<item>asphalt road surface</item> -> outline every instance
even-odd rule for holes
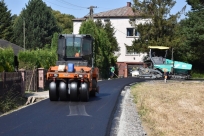
[[[134,78],[120,78],[122,79],[108,80],[98,82],[100,89],[100,93],[95,96],[97,97],[91,97],[89,102],[61,102],[63,101],[52,102],[48,99],[42,101],[22,109],[7,115],[0,117],[0,136],[108,136],[111,126],[111,122],[114,112],[118,97],[121,91],[125,86],[135,82],[141,82],[145,80]]]

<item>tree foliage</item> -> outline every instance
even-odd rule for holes
[[[199,5],[200,6],[196,6],[196,4],[195,0],[193,4],[192,3],[193,7],[200,7],[196,9],[195,8],[190,12],[188,12],[188,18],[185,19],[180,22],[180,28],[179,35],[184,38],[181,40],[180,52],[178,53],[182,54],[183,58],[192,63],[196,69],[201,69],[201,66],[204,66],[204,60],[203,62],[204,54],[204,21],[203,23],[204,17],[204,5],[201,6],[198,2],[197,5]],[[184,54],[182,53],[187,52]]]
[[[189,5],[191,5],[193,11],[194,10],[195,10],[203,7],[204,3],[204,1],[202,0],[186,0]]]
[[[53,38],[52,36],[51,48],[52,50],[57,51],[58,39],[58,33],[54,33]]]
[[[110,43],[111,43],[111,47],[110,52],[113,52],[121,50],[120,49],[118,45],[118,43],[116,37],[114,36],[115,34],[115,30],[113,26],[112,28],[112,25],[110,21],[109,21],[105,24],[104,28],[106,32]]]
[[[88,20],[84,22],[83,22],[80,28],[79,34],[88,34],[92,35],[95,40],[94,41],[94,50],[95,62],[95,66],[97,66],[100,70],[100,74],[102,78],[107,78],[109,75],[109,69],[110,65],[114,65],[116,62],[117,57],[114,54],[114,48],[110,45],[112,45],[111,41],[108,36],[108,34],[103,25],[98,22],[99,21],[94,22],[93,20]],[[113,43],[114,45],[114,42]]]
[[[10,72],[14,71],[14,53],[12,48],[10,47],[3,49],[0,48],[0,72],[6,71],[4,72]]]
[[[134,0],[133,12],[138,12],[139,9],[142,19],[146,20],[145,24],[140,24],[136,25],[136,28],[140,34],[140,38],[133,41],[133,45],[131,48],[139,52],[146,52],[148,46],[167,46],[171,47],[177,45],[176,29],[177,29],[177,18],[179,17],[179,13],[171,16],[170,12],[172,8],[175,4],[175,0],[164,0],[166,1],[158,0],[153,0],[149,3],[145,3],[145,0],[144,1]]]
[[[29,50],[19,52],[18,58],[19,60],[19,68],[27,69],[42,68],[48,69],[51,66],[55,65],[57,56],[55,51],[54,50],[46,49],[39,49],[37,50],[33,50],[29,51]]]
[[[47,44],[49,44],[50,45],[52,37],[53,34],[60,31],[57,25],[56,19],[55,18],[52,13],[51,9],[41,0],[29,0],[28,5],[27,3],[26,8],[23,9],[20,15],[17,19],[14,26],[14,33],[15,43],[20,46],[23,46],[24,42],[23,43],[24,36],[23,32],[24,24],[24,20],[25,22],[25,41],[26,49],[31,49],[42,48]]]
[[[73,24],[72,19],[76,18],[72,15],[67,14],[63,14],[59,11],[52,10],[52,12],[57,21],[57,25],[60,27],[61,33],[66,33],[68,34],[73,32]]]
[[[13,33],[12,26],[12,17],[10,11],[5,4],[4,0],[1,0],[0,3],[0,39],[4,39],[10,41],[12,38]]]

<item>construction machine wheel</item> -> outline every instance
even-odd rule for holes
[[[95,91],[97,88],[97,80],[96,79],[92,79],[92,89],[90,93],[90,96],[94,96],[95,98],[96,94],[96,91]],[[94,91],[94,89],[95,89],[95,90]]]
[[[51,82],[49,85],[49,97],[50,101],[57,101],[59,98],[59,94],[57,88],[57,83],[55,82]]]
[[[95,97],[96,96],[96,92],[93,90],[91,91],[90,92],[90,96]]]
[[[92,79],[92,88],[97,88],[97,81],[94,77],[94,79]]]
[[[85,83],[81,83],[80,96],[81,101],[86,101],[86,103],[89,99],[89,88],[88,84],[84,82]]]
[[[70,100],[72,101],[76,101],[78,97],[77,88],[77,82],[72,82],[70,85]]]
[[[59,84],[59,89],[58,87],[59,93],[59,97],[61,101],[67,101],[68,99],[67,85],[65,82],[61,81]]]

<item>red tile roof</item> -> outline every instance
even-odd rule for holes
[[[114,18],[121,17],[119,18],[124,17],[129,17],[137,15],[139,15],[138,12],[136,13],[133,12],[132,7],[125,6],[125,7],[115,9],[104,12],[99,12],[101,13],[94,14],[94,18],[99,18],[110,17]]]
[[[106,17],[111,18],[125,18],[134,16],[138,16],[140,15],[139,11],[134,13],[132,9],[131,4],[130,2],[127,2],[127,6],[111,10],[107,11],[94,14],[93,15],[94,18],[108,18]],[[88,16],[84,16],[84,18],[72,19],[76,21],[81,20],[85,20],[83,19],[88,18]]]

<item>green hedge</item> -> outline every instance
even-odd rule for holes
[[[12,48],[10,47],[6,48],[0,48],[0,72],[6,71],[4,72],[10,72],[14,71],[14,53]]]
[[[33,69],[35,66],[35,68],[39,68],[41,67],[47,69],[51,66],[56,64],[57,56],[57,55],[56,51],[49,49],[37,49],[39,50],[23,51],[19,52],[18,56],[19,64],[19,70],[20,68],[27,69]]]

